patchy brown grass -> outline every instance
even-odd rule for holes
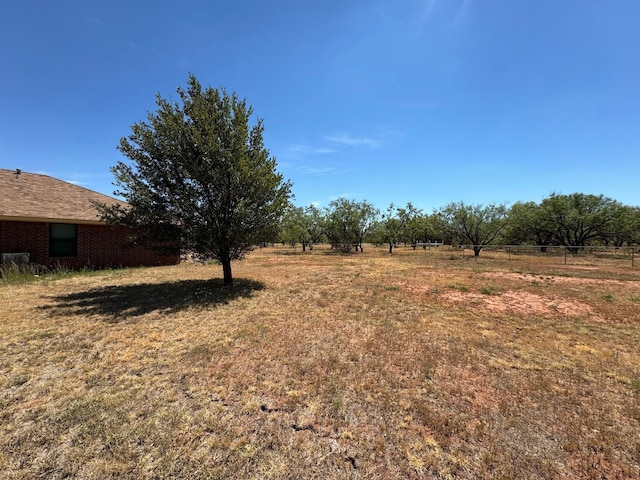
[[[564,265],[555,259],[521,256],[512,259],[490,252],[476,260],[440,249],[424,252],[400,249],[390,257],[381,249],[365,248],[365,253],[342,257],[320,250],[304,255],[284,249],[261,249],[234,266],[236,288],[223,290],[217,266],[190,265],[126,270],[0,286],[0,469],[5,479],[203,478],[487,478],[640,479],[640,270],[622,262],[606,263],[591,258],[588,265]]]

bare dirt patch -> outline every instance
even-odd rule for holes
[[[628,280],[626,281],[608,278],[591,278],[576,276],[568,276],[570,275],[561,276],[545,274],[526,274],[511,272],[486,272],[481,275],[487,278],[494,278],[513,281],[522,282],[540,281],[548,284],[552,284],[556,283],[561,284],[585,286],[607,289],[618,289],[626,291],[640,292],[640,281],[634,280]],[[588,270],[596,270],[594,267]]]
[[[493,312],[532,316],[545,316],[551,318],[560,315],[569,318],[587,318],[592,321],[601,322],[605,320],[594,314],[590,306],[576,301],[552,299],[547,297],[527,292],[508,291],[500,294],[489,295],[474,293],[453,292],[444,292],[441,297],[447,301],[486,309]]]

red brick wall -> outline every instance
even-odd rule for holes
[[[86,225],[78,224],[77,229],[77,257],[49,257],[49,235],[50,223],[0,221],[0,253],[13,253],[28,252],[32,263],[48,266],[63,265],[70,267],[96,267],[94,268],[125,266],[160,265],[176,264],[180,260],[178,255],[169,256],[161,255],[152,249],[136,246],[130,246],[127,242],[129,231],[126,227],[112,227],[104,225]]]

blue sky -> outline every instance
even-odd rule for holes
[[[0,18],[0,167],[45,173],[110,195],[114,189],[110,167],[123,158],[116,148],[120,138],[155,108],[155,94],[173,98],[192,72],[204,86],[223,87],[245,99],[265,122],[265,142],[284,176],[292,181],[297,205],[326,204],[340,196],[373,202],[379,209],[410,202],[428,212],[454,201],[483,204],[541,200],[553,192],[603,194],[628,205],[640,205],[640,2],[633,0],[337,0],[133,1],[5,0]]]

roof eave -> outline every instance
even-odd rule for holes
[[[21,222],[44,223],[60,223],[75,224],[98,225],[106,225],[106,222],[97,219],[95,220],[81,219],[63,218],[41,217],[16,216],[0,215],[0,221],[14,221]]]

